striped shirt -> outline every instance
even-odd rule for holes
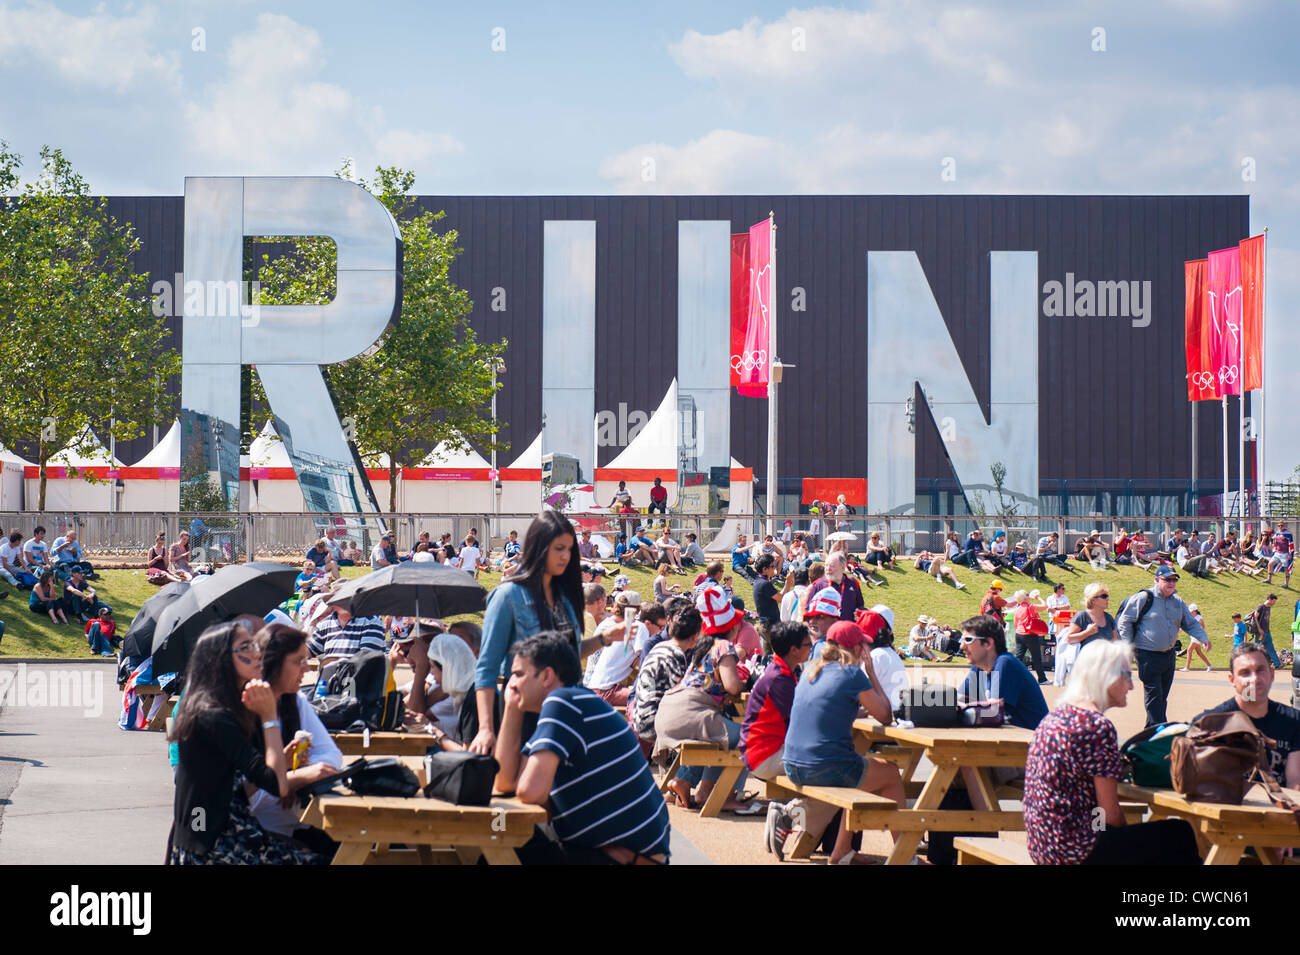
[[[525,755],[546,751],[555,753],[561,760],[549,795],[553,810],[551,822],[561,842],[589,848],[620,846],[649,856],[669,853],[669,820],[667,810],[637,740],[627,722],[610,705],[583,686],[567,686],[551,692],[543,703],[536,730],[524,748]]]
[[[382,618],[377,616],[351,618],[347,625],[343,626],[336,615],[332,614],[318,623],[308,642],[309,653],[314,656],[350,656],[362,649],[371,649],[386,652],[385,633]]]

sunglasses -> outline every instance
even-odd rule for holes
[[[262,650],[254,644],[250,643],[231,648],[231,652],[236,655],[242,658],[260,658],[263,654]]]
[[[963,635],[959,641],[961,645],[968,645],[977,641],[990,638],[982,638],[980,637]]]

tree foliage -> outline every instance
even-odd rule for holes
[[[180,356],[165,346],[167,331],[164,321],[153,313],[146,276],[133,270],[132,257],[141,247],[130,223],[121,223],[107,214],[104,200],[89,196],[86,183],[58,148],[43,147],[39,175],[20,186],[21,158],[0,141],[0,365],[7,377],[0,391],[0,442],[34,458],[41,469],[37,509],[44,510],[48,460],[71,441],[83,455],[92,452],[91,428],[104,440],[130,441],[156,425],[165,425],[174,414],[167,382],[180,371]]]
[[[490,444],[493,427],[487,412],[493,392],[492,366],[498,363],[507,343],[481,343],[467,321],[473,306],[466,291],[455,287],[448,274],[458,252],[456,230],[439,232],[435,225],[446,213],[415,212],[413,196],[414,174],[394,167],[378,167],[373,181],[355,180],[387,206],[400,226],[403,245],[402,301],[400,318],[366,354],[323,369],[340,415],[355,422],[355,443],[363,458],[389,457],[390,510],[396,510],[396,481],[400,467],[414,466],[439,442],[463,450],[469,440]],[[274,244],[279,254],[264,253],[245,267],[261,285],[256,294],[260,304],[324,304],[334,296],[335,253],[333,240],[322,237],[291,238],[273,237],[259,241]],[[351,168],[346,166],[338,175],[351,179]]]

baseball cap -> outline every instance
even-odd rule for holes
[[[694,586],[697,587],[704,583],[707,578],[707,574],[701,571],[696,577],[694,581]]]
[[[839,621],[832,626],[827,633],[826,639],[847,649],[851,649],[865,642],[869,642],[867,636],[857,624],[847,621]],[[873,615],[879,620],[884,621],[877,615]]]
[[[999,579],[994,578],[990,585],[990,589],[1001,590],[1005,588],[1004,582]]]
[[[629,578],[625,575],[619,574],[615,579],[615,586],[621,588],[627,587],[629,583]]]
[[[696,607],[703,619],[703,634],[710,635],[727,632],[733,627],[740,616],[721,589],[715,586],[709,586],[701,590],[695,599]]]
[[[1172,578],[1178,580],[1180,575],[1168,564],[1159,566],[1154,574],[1155,579]]]
[[[1188,605],[1188,610],[1192,612],[1196,612],[1200,609],[1197,604],[1193,603]]]
[[[804,613],[805,619],[811,616],[824,615],[838,618],[842,610],[842,598],[840,592],[834,588],[829,586],[817,591],[811,600]]]
[[[862,611],[857,616],[856,623],[864,635],[868,643],[874,643],[876,638],[884,631],[892,630],[892,626],[883,615],[874,611]],[[927,622],[933,622],[933,618],[927,618]]]

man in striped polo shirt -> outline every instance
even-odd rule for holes
[[[523,803],[551,806],[551,821],[567,862],[574,864],[666,864],[669,852],[669,823],[667,810],[637,740],[628,723],[609,704],[580,684],[581,668],[571,641],[552,633],[541,633],[515,645],[495,755],[500,767],[495,787],[502,792],[514,791]],[[521,738],[525,712],[538,714],[536,729],[528,740]]]
[[[363,649],[386,651],[385,633],[382,618],[377,616],[353,617],[345,607],[335,606],[330,614],[317,624],[308,641],[308,651],[311,656],[348,657]]]

